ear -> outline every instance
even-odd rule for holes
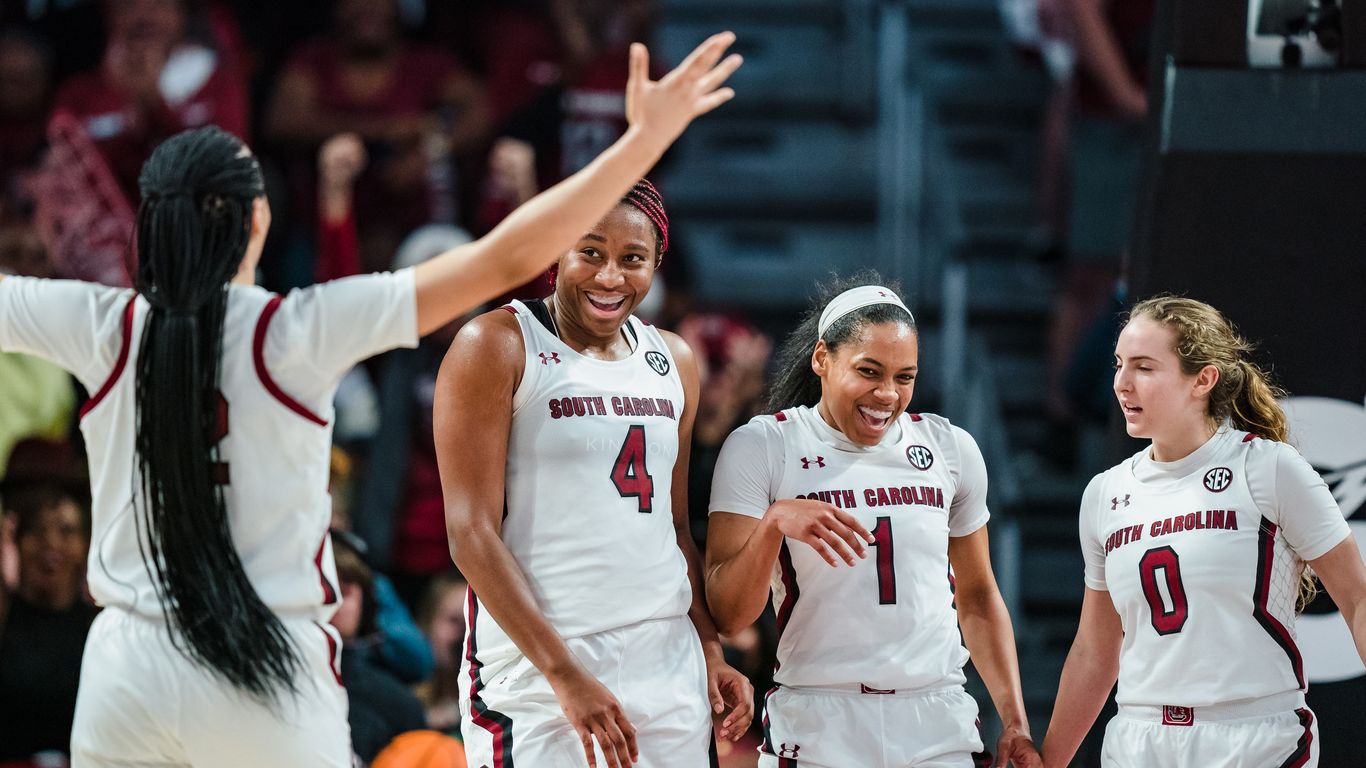
[[[1192,392],[1197,397],[1203,397],[1207,396],[1217,384],[1220,378],[1219,369],[1213,365],[1206,365],[1196,374]]]
[[[828,369],[830,362],[830,352],[824,340],[818,340],[812,354],[812,371],[819,377],[824,377]]]
[[[272,217],[270,206],[266,198],[262,196],[253,200],[250,238],[263,240],[271,225]]]

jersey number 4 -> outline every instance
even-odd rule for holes
[[[1160,636],[1181,632],[1188,615],[1188,603],[1180,572],[1179,558],[1172,547],[1164,546],[1148,550],[1142,557],[1139,565],[1141,586],[1151,611],[1151,624]],[[1159,587],[1158,570],[1162,571],[1162,581],[1165,586],[1165,597]]]
[[[625,440],[613,465],[610,476],[621,497],[635,497],[638,502],[638,513],[651,513],[654,488],[653,480],[647,469],[647,444],[644,425],[630,425]]]

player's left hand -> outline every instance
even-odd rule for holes
[[[718,658],[707,662],[708,693],[714,720],[719,720],[717,731],[718,739],[736,741],[748,730],[754,714],[754,688],[745,676],[722,660]]]
[[[1011,765],[1017,768],[1042,768],[1043,762],[1031,738],[1025,730],[1018,726],[1007,726],[1003,731],[996,745],[997,757],[992,768],[1006,768]]]

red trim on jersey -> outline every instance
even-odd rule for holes
[[[910,417],[913,423],[917,423],[923,420],[923,418],[920,414],[916,413],[908,413],[907,415]]]
[[[512,314],[517,315],[518,313],[515,307],[508,305],[503,305],[498,308],[504,310]]]
[[[775,420],[779,422],[783,422],[787,420],[787,415],[781,411],[774,414]]]
[[[1303,729],[1303,733],[1298,741],[1296,750],[1281,764],[1276,768],[1303,768],[1308,762],[1311,756],[1311,748],[1313,739],[1312,726],[1314,719],[1313,713],[1308,708],[1300,708],[1295,710]]]
[[[771,755],[775,754],[771,747],[772,739],[771,734],[768,702],[771,696],[781,687],[776,685],[764,695],[763,707],[762,728],[763,738],[760,746],[759,751]]]
[[[1278,527],[1263,516],[1259,527],[1257,577],[1254,592],[1254,607],[1253,614],[1258,622],[1284,651],[1289,659],[1297,681],[1301,691],[1306,688],[1302,657],[1292,636],[1283,624],[1269,611],[1268,604],[1272,569],[1275,557],[1274,548]]]
[[[776,614],[776,622],[779,640],[780,639],[789,620],[800,593],[790,552],[785,541],[781,546],[778,559],[781,575],[781,579],[785,589],[784,599]]]
[[[255,331],[253,343],[253,360],[258,377],[264,387],[274,398],[296,414],[316,425],[326,427],[328,422],[312,412],[281,390],[270,375],[266,366],[264,356],[264,344],[269,325],[284,298],[275,295],[267,304],[260,315]]]
[[[130,350],[132,330],[135,308],[136,294],[128,302],[125,308],[122,324],[122,339],[119,354],[109,376],[95,395],[88,400],[80,409],[78,417],[82,419],[106,397],[120,377],[126,365]]]
[[[330,533],[324,533],[323,539],[321,540],[314,559],[317,574],[323,591],[324,605],[332,605],[337,603],[337,590],[329,581],[323,569],[323,557],[325,549],[330,537]]]
[[[514,768],[512,753],[513,739],[511,718],[488,707],[480,695],[484,685],[479,674],[483,664],[477,659],[476,626],[478,607],[476,597],[472,589],[467,587],[467,607],[466,658],[469,665],[470,681],[471,720],[477,725],[490,733],[492,737],[493,768]]]
[[[328,651],[329,667],[338,685],[345,688],[340,671],[339,648],[337,642],[322,624],[315,621],[315,624],[323,634],[326,640],[328,647]]]
[[[1243,439],[1242,442],[1246,443],[1258,438],[1259,436],[1251,433],[1247,433]]]

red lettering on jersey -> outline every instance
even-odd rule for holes
[[[944,509],[945,507],[942,488],[936,487],[934,488],[935,496],[934,506],[940,509]]]
[[[625,397],[627,398],[622,398],[622,408],[621,415],[632,416],[637,415],[635,408],[635,398]]]
[[[885,506],[890,504],[890,500],[884,487],[876,489],[877,498],[879,506]]]
[[[902,488],[892,487],[887,490],[891,504],[899,505],[903,504]],[[910,489],[906,488],[908,502],[904,502],[909,504],[910,493]]]
[[[622,398],[613,396],[611,399],[612,408],[615,415],[623,415],[623,409]]]
[[[864,498],[865,506],[872,507],[877,507],[877,502],[876,495],[873,489],[864,489]]]
[[[1238,530],[1238,525],[1235,510],[1227,510],[1225,517],[1225,528],[1229,530]]]
[[[846,489],[839,492],[844,501],[842,508],[848,509],[856,506],[856,498],[852,489]]]

